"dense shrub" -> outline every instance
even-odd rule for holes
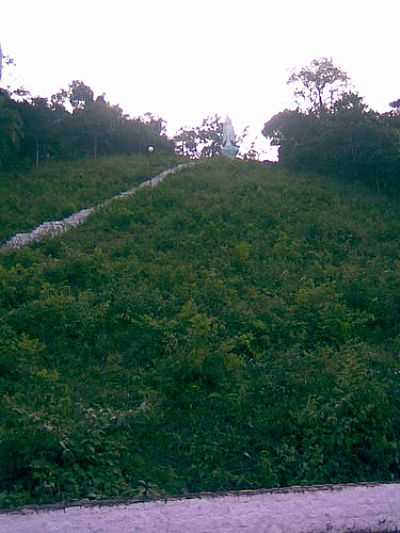
[[[399,346],[400,279],[398,246],[399,210],[390,200],[371,194],[360,185],[343,185],[328,179],[289,177],[279,169],[265,169],[263,165],[219,160],[199,164],[152,190],[142,190],[135,198],[115,203],[66,236],[1,258],[0,279],[0,411],[0,501],[5,505],[89,497],[178,494],[194,491],[268,487],[292,484],[399,479]]]
[[[400,130],[398,113],[380,114],[367,109],[358,96],[353,94],[346,94],[337,102],[333,108],[322,113],[308,112],[286,110],[275,115],[264,125],[263,134],[271,140],[272,144],[279,147],[279,160],[282,165],[293,171],[310,172],[331,175],[355,181],[360,181],[372,186],[378,191],[399,192],[400,174]]]

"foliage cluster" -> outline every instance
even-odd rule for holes
[[[52,159],[72,159],[90,157],[96,159],[98,155],[117,155],[139,153],[144,153],[149,145],[165,151],[173,152],[173,145],[165,135],[165,125],[163,120],[148,113],[143,117],[131,118],[123,112],[120,106],[107,103],[104,93],[95,97],[93,90],[82,81],[74,80],[67,89],[63,89],[49,98],[33,97],[27,90],[17,90],[11,93],[0,89],[0,169],[27,162],[34,163],[37,168],[41,161]]]
[[[297,99],[297,109],[280,112],[271,118],[264,126],[263,133],[275,145],[279,147],[279,161],[290,170],[313,172],[333,175],[364,182],[374,186],[376,190],[399,191],[400,179],[400,127],[399,100],[391,103],[392,111],[387,113],[379,113],[369,109],[361,97],[350,89],[348,75],[333,64],[332,59],[322,58],[293,73],[287,82],[294,85],[294,92]]]
[[[400,479],[399,311],[400,305],[399,208],[384,197],[370,194],[362,185],[337,183],[328,179],[290,178],[282,170],[268,169],[259,164],[219,160],[203,162],[151,190],[143,190],[132,199],[117,201],[69,235],[0,258],[0,501],[3,506],[68,499],[183,493],[199,491],[267,487],[295,484]]]
[[[201,125],[190,128],[181,128],[174,138],[176,153],[187,158],[195,159],[202,157],[213,157],[221,155],[222,151],[223,133],[223,123],[220,116],[216,114],[207,117],[202,121]]]
[[[191,159],[208,158],[222,155],[223,139],[223,132],[224,124],[221,118],[217,113],[204,118],[200,125],[189,128],[182,128],[178,131],[173,140],[175,144],[175,150],[178,155]],[[249,149],[240,154],[245,159],[256,159],[258,156],[254,140]],[[248,126],[241,133],[236,140],[236,144],[240,146],[246,138],[248,134]]]

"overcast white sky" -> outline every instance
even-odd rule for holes
[[[165,118],[171,132],[180,126],[198,123],[205,115],[215,112],[231,115],[237,131],[246,124],[251,124],[253,135],[258,134],[264,122],[275,113],[292,104],[291,91],[285,84],[292,69],[307,63],[315,57],[329,56],[350,75],[354,85],[370,106],[379,110],[387,110],[388,102],[400,97],[400,0],[99,0],[71,0],[64,2],[49,0],[1,0],[0,15],[0,39],[5,53],[15,58],[17,65],[12,74],[12,85],[24,85],[34,94],[48,96],[74,79],[82,79],[98,93],[105,92],[111,102],[120,104],[125,112],[135,115],[150,111]]]

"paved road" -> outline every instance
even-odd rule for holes
[[[64,510],[0,514],[0,533],[208,533],[278,533],[368,531],[400,531],[400,484],[389,485],[365,486],[315,490],[296,491],[231,495],[159,502],[139,503],[128,505],[93,507],[75,507]]]

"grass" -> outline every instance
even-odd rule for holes
[[[61,219],[79,210],[93,205],[117,193],[125,190],[175,164],[176,160],[174,156],[168,157],[164,155],[154,154],[150,157],[144,156],[102,158],[95,160],[83,160],[71,162],[50,162],[28,172],[16,172],[0,173],[0,243],[18,232],[27,231],[45,221]]]
[[[67,235],[0,257],[0,505],[8,506],[85,498],[101,498],[174,495],[205,491],[252,489],[294,485],[393,480],[400,479],[400,374],[399,361],[400,341],[399,206],[360,187],[318,177],[294,176],[254,163],[219,160],[201,163],[169,178],[156,189],[142,190],[130,200],[116,201]]]

